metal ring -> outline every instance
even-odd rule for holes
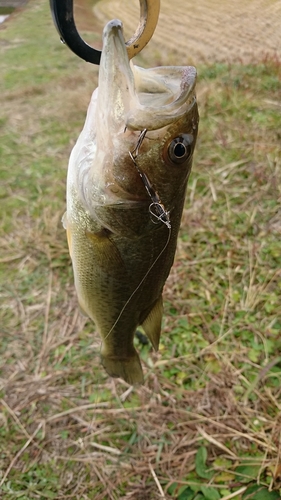
[[[147,44],[152,37],[156,28],[159,16],[160,6],[160,0],[140,0],[140,22],[138,27],[135,33],[126,43],[129,59],[130,59],[140,52]]]
[[[76,27],[73,15],[73,0],[50,0],[50,7],[54,23],[60,35],[62,42],[66,44],[76,55],[88,62],[99,65],[100,64],[101,52],[88,45],[80,36]],[[151,38],[155,30],[158,20],[160,8],[160,0],[139,0],[140,4],[140,23],[134,35],[126,43],[129,59],[133,57],[144,48]]]

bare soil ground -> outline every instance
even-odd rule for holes
[[[200,62],[236,61],[251,62],[267,55],[281,55],[281,30],[280,26],[281,12],[281,0],[199,0],[195,2],[190,0],[162,0],[159,22],[152,41],[148,45],[158,51],[161,46],[163,51],[180,54],[183,64]],[[130,37],[138,18],[139,2],[130,0],[121,1],[117,0],[102,1],[97,4],[94,10],[102,25],[111,18],[118,17],[123,21]]]

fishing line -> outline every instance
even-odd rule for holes
[[[116,325],[120,319],[124,311],[128,305],[147,277],[159,259],[166,249],[170,241],[171,235],[171,226],[170,222],[169,225],[163,220],[159,217],[159,221],[163,223],[167,226],[168,230],[168,235],[167,240],[163,248],[160,252],[159,254],[151,265],[138,285],[132,293],[122,308],[118,316],[107,335],[106,336],[101,342],[100,347],[100,351],[99,351],[101,354],[101,349],[104,341],[109,337]],[[101,374],[99,374],[97,385],[99,386]],[[96,401],[96,406],[98,403],[98,392],[97,394]],[[93,417],[92,420],[92,424],[94,423],[95,417]],[[168,212],[166,212],[166,217],[169,217]],[[150,209],[152,203],[149,208]],[[118,397],[119,401],[122,401],[119,399]],[[161,209],[162,211],[162,206]],[[117,393],[116,396],[117,398]]]
[[[166,249],[169,243],[171,235],[171,227],[167,226],[169,231],[167,240],[163,248],[160,252],[159,254],[151,265],[138,285],[132,293],[121,310],[116,320],[108,333],[104,339],[105,340],[107,339],[112,332],[116,325],[120,319],[125,309],[135,294],[139,289],[147,277],[150,272],[161,256]],[[165,222],[160,219],[159,218],[160,221],[165,223],[165,225],[167,225]]]
[[[153,223],[161,222],[168,228],[168,234],[166,242],[164,246],[147,271],[137,286],[126,301],[114,323],[104,339],[101,341],[100,348],[100,354],[102,348],[103,342],[108,339],[121,317],[129,303],[140,288],[151,271],[165,251],[170,241],[171,235],[171,225],[168,210],[167,212],[159,196],[153,187],[145,173],[140,168],[136,160],[142,143],[146,135],[147,129],[144,129],[140,134],[135,148],[133,151],[129,151],[129,155],[142,180],[142,181],[151,201],[148,210],[151,215],[156,221],[151,219]],[[98,385],[100,380],[98,377]],[[95,421],[93,417],[92,422]]]
[[[169,212],[165,210],[165,208],[161,201],[159,196],[153,187],[145,173],[141,170],[136,161],[142,143],[146,135],[147,129],[144,129],[140,134],[135,148],[133,151],[129,151],[129,155],[140,176],[142,180],[146,190],[151,200],[151,204],[149,206],[149,212],[158,222],[162,222],[168,229],[168,235],[167,240],[164,246],[141,280],[124,305],[121,310],[118,316],[110,330],[106,336],[103,340],[104,341],[109,337],[116,325],[120,319],[125,309],[136,293],[144,282],[147,277],[151,271],[166,249],[170,241],[171,235],[171,225],[169,216]]]

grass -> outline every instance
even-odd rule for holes
[[[182,500],[272,500],[280,498],[281,489],[281,292],[280,191],[281,169],[280,142],[281,118],[280,110],[281,64],[277,59],[265,59],[250,65],[217,64],[199,67],[198,97],[201,118],[199,139],[187,196],[175,264],[165,287],[165,316],[159,354],[149,347],[138,345],[145,371],[145,386],[135,390],[121,381],[109,379],[101,368],[99,358],[99,338],[92,325],[78,311],[65,235],[60,221],[65,208],[65,181],[68,156],[82,126],[91,93],[97,82],[97,69],[79,60],[60,44],[45,2],[31,2],[0,31],[1,57],[1,147],[1,250],[0,395],[0,484],[4,500],[59,499],[115,499],[153,500],[159,498]],[[169,60],[156,60],[151,52],[145,65],[169,64]],[[137,59],[142,64],[144,55]]]

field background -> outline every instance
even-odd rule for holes
[[[97,83],[98,68],[81,61],[59,42],[46,0],[31,0],[24,9],[13,14],[0,28],[0,156],[1,160],[0,287],[0,498],[7,500],[55,499],[136,500],[174,499],[179,500],[269,500],[281,499],[281,210],[281,39],[280,32],[281,2],[277,0],[234,0],[162,1],[161,15],[154,39],[135,61],[142,66],[196,64],[198,71],[198,96],[200,115],[200,131],[186,201],[175,263],[164,290],[165,314],[159,354],[136,342],[145,371],[145,386],[134,390],[122,381],[108,379],[99,362],[100,341],[93,325],[79,314],[67,246],[61,219],[65,209],[65,182],[68,157],[83,124],[90,96]],[[103,1],[95,6],[95,16],[88,0],[82,0],[76,8],[77,26],[87,41],[100,48],[103,23],[113,17],[122,18],[129,37],[137,23],[138,2]]]

